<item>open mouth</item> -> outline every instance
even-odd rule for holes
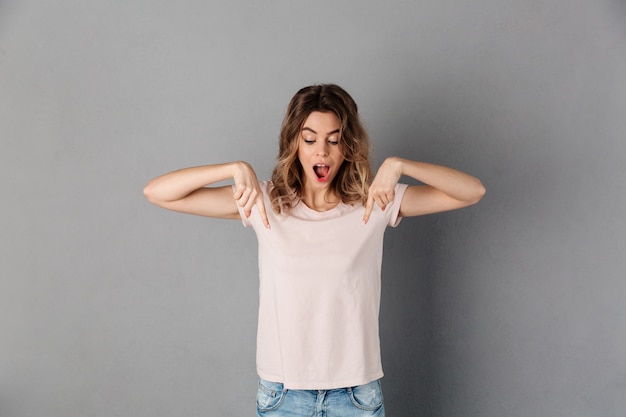
[[[330,167],[326,165],[322,164],[316,164],[313,168],[316,176],[317,176],[318,181],[324,181],[326,180],[330,170]]]

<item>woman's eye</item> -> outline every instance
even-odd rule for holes
[[[339,142],[338,141],[330,140],[327,142],[332,145],[338,145]]]
[[[304,142],[308,144],[311,144],[315,143],[315,139],[304,138]]]

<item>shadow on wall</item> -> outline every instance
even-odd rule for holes
[[[456,273],[470,260],[464,244],[471,241],[479,225],[471,223],[473,214],[467,214],[468,210],[480,210],[480,205],[460,211],[406,219],[397,228],[388,230],[385,239],[385,251],[383,267],[383,292],[381,306],[381,338],[385,375],[384,387],[388,413],[394,415],[441,416],[442,385],[447,383],[446,369],[442,369],[441,346],[451,342],[442,321],[454,306],[439,304],[441,293],[472,278]],[[388,123],[396,130],[389,132],[386,146],[390,153],[413,159],[449,165],[481,177],[478,167],[480,162],[480,145],[477,141],[481,136],[468,114],[461,114],[463,107],[452,95],[438,95],[434,89],[429,95],[410,98],[396,104],[396,108],[390,110],[390,116],[400,117]],[[452,230],[454,235],[451,239],[447,232]]]
[[[615,11],[615,15],[619,18],[620,18],[621,22],[625,22],[626,21],[622,19],[626,17],[626,3],[622,0],[612,0],[611,4]]]
[[[387,138],[387,152],[409,158],[452,166],[476,176],[484,182],[488,193],[478,205],[457,211],[406,219],[395,229],[388,229],[385,240],[381,310],[381,339],[385,376],[384,387],[388,413],[394,415],[442,416],[450,409],[451,394],[470,382],[463,380],[463,368],[467,359],[458,353],[467,338],[475,337],[467,326],[467,313],[477,301],[474,295],[485,277],[475,276],[484,261],[484,245],[493,245],[491,225],[494,212],[505,212],[508,204],[516,204],[523,196],[510,193],[511,182],[521,185],[529,179],[516,174],[515,161],[526,158],[520,154],[528,145],[507,146],[506,142],[514,142],[515,138],[501,136],[509,126],[492,121],[498,115],[498,103],[491,102],[479,92],[447,87],[445,81],[440,88],[433,87],[428,93],[405,99],[389,111],[389,125],[394,127]]]

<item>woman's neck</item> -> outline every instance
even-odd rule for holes
[[[326,187],[318,189],[304,187],[300,198],[304,204],[313,210],[322,212],[330,210],[336,207],[341,201],[341,200],[332,189]]]

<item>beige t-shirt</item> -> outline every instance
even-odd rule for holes
[[[262,182],[262,187],[271,230],[266,229],[255,206],[249,219],[239,210],[245,226],[253,226],[258,240],[260,295],[257,340],[257,372],[262,379],[283,383],[289,389],[330,389],[362,385],[383,376],[380,353],[379,332],[380,279],[384,231],[388,225],[395,227],[401,219],[398,215],[402,198],[408,185],[398,183],[394,202],[383,211],[376,205],[367,224],[362,223],[364,209],[362,205],[341,204],[326,212],[314,211],[301,202],[294,207],[289,215],[276,215],[268,198],[271,182]]]

